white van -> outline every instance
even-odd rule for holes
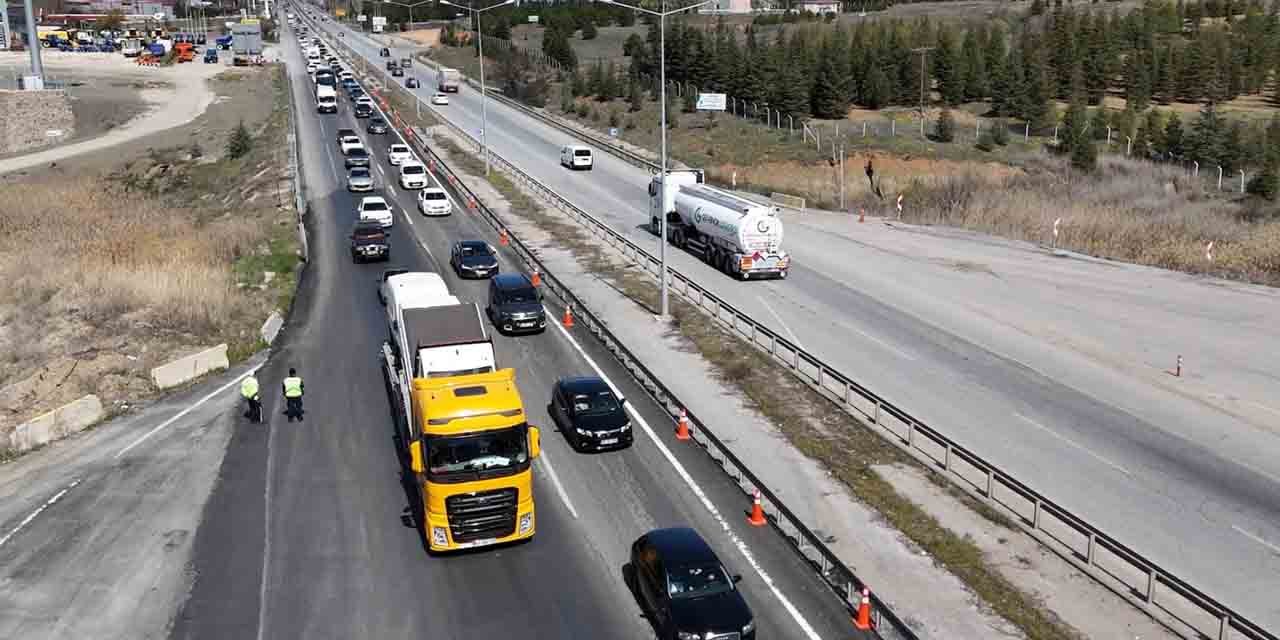
[[[338,104],[336,92],[332,86],[320,84],[316,88],[316,104],[317,112],[322,113],[337,113]]]
[[[593,165],[593,159],[591,150],[585,146],[577,145],[567,145],[561,148],[560,155],[560,164],[565,167],[574,170],[580,169],[587,170],[591,170]]]

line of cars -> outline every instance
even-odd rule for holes
[[[632,543],[624,573],[625,582],[660,637],[672,640],[730,639],[753,640],[757,636],[754,616],[737,586],[742,577],[729,571],[708,543],[691,527],[675,527],[651,530]],[[634,439],[623,398],[618,397],[607,382],[596,376],[569,376],[557,380],[546,410],[575,451],[605,451],[632,446]],[[490,279],[485,315],[503,333],[546,330],[546,315],[540,291],[524,273],[501,272],[495,248],[481,240],[468,239],[452,243],[449,266],[461,277]],[[337,133],[345,157],[363,150],[363,166],[350,166],[348,188],[353,191],[373,191],[375,187],[367,152],[354,131],[349,129]],[[368,196],[361,200],[357,232],[385,236],[384,223],[365,213],[375,197],[385,208],[386,227],[391,225],[390,205],[379,196]],[[439,275],[410,273],[406,268],[385,269],[377,284],[379,301],[391,307],[393,284],[414,276]],[[392,144],[387,146],[388,163],[401,168],[402,188],[406,167],[423,166],[404,145]],[[443,190],[424,188],[418,192],[420,210],[426,194],[436,194],[448,211],[449,201]],[[563,162],[570,168],[588,168],[581,165],[572,149]],[[441,528],[432,527],[433,540]],[[446,513],[449,524],[454,518]]]

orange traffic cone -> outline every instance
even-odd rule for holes
[[[763,526],[767,524],[767,520],[762,509],[760,490],[756,489],[753,495],[753,501],[752,510],[748,519],[748,523],[754,526]]]
[[[687,417],[687,413],[685,409],[681,409],[680,415],[677,423],[675,439],[683,441],[690,440],[691,438],[689,427],[689,422]]]
[[[531,277],[531,281],[532,285],[536,287],[542,285],[542,280],[540,274],[537,270],[533,270]]]
[[[859,210],[859,223],[864,223],[865,221],[865,210],[864,208]]]
[[[509,245],[509,238],[508,233],[506,229],[502,229],[500,232],[500,245],[507,246]]]
[[[872,625],[870,615],[870,610],[869,589],[864,587],[862,591],[862,596],[854,622],[856,629],[867,631],[872,629]]]
[[[574,325],[574,321],[572,313],[570,307],[566,306],[563,317],[562,323],[565,328],[572,328]]]

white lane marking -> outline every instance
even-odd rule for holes
[[[383,176],[384,180],[386,179],[386,173],[381,163],[376,163],[375,166],[380,174]]]
[[[266,473],[266,479],[264,483],[264,543],[261,575],[257,640],[264,640],[267,617],[268,592],[271,551],[272,502],[273,470],[274,466],[273,459],[275,432],[271,420],[267,420],[266,424],[268,431]]]
[[[57,502],[81,482],[81,479],[76,479],[48,500],[23,520],[0,540],[0,547],[2,547],[12,538],[35,519],[37,516]]]
[[[1231,459],[1232,462],[1249,470],[1265,477],[1278,484],[1280,484],[1280,477],[1242,461]]]
[[[1247,400],[1246,402],[1264,410],[1272,413],[1280,416],[1280,410],[1271,407],[1251,400]]]
[[[747,545],[732,529],[727,520],[679,461],[675,457],[631,403],[624,405],[649,438],[711,515],[720,525],[724,533],[791,616],[807,638],[814,640],[819,640],[820,636],[795,606],[781,591],[767,572],[760,565]],[[621,392],[574,338],[560,323],[552,323],[597,374],[610,386],[614,393],[621,397]]]
[[[546,469],[562,501],[573,517],[578,520],[579,516],[571,501],[564,487],[558,477],[545,451],[541,451],[540,460]]]
[[[883,348],[896,354],[905,360],[912,361],[916,360],[915,356],[896,347],[891,344],[872,335],[850,324],[843,322],[838,322],[840,326],[854,332],[871,341],[879,345]]]
[[[776,311],[766,302],[762,296],[757,296],[760,302],[775,318],[790,337],[793,343],[801,349],[806,349],[805,348],[794,332],[790,328]]]
[[[1121,466],[1098,454],[1085,446],[1081,445],[1032,419],[1014,411],[1014,415],[1029,424],[1042,430],[1068,444],[1086,453],[1107,465],[1117,470],[1126,475],[1132,475],[1128,470]]]
[[[260,369],[263,365],[259,364],[241,374],[222,386],[216,389],[154,428],[119,451],[112,459],[118,459],[122,456],[160,431],[164,429],[216,396],[224,392],[240,382],[244,378]]]
[[[1280,547],[1258,536],[1235,525],[1232,525],[1232,529],[1258,543],[1267,547],[1276,553],[1280,553]]]

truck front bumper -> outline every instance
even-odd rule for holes
[[[530,539],[536,534],[536,522],[533,502],[530,501],[520,507],[517,513],[515,532],[503,537],[482,539],[459,542],[453,540],[447,516],[442,513],[428,513],[424,526],[427,536],[430,552],[447,552],[480,547],[499,545]]]

